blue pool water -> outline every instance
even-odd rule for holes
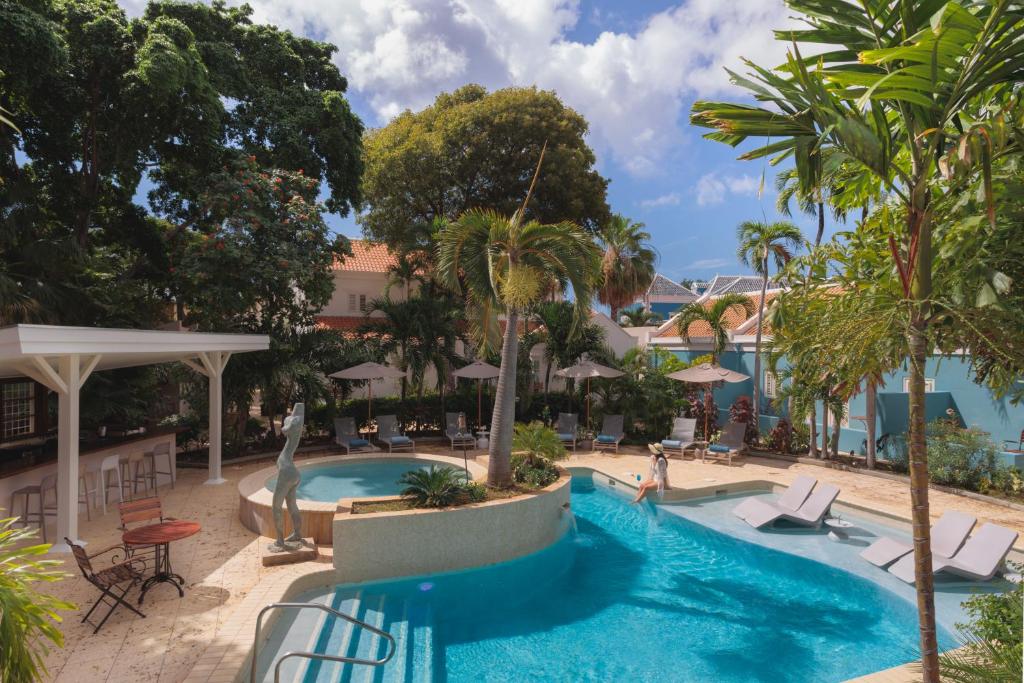
[[[341,498],[397,495],[404,487],[397,482],[403,474],[414,469],[428,469],[432,465],[444,464],[421,459],[401,458],[383,458],[379,459],[333,463],[326,465],[302,468],[302,479],[297,492],[297,498],[323,502],[334,502]],[[273,491],[277,481],[275,477],[268,480],[266,487]]]
[[[629,505],[621,495],[574,478],[572,500],[579,531],[540,553],[491,567],[428,577],[344,586],[307,594],[300,599],[325,603],[386,629],[398,639],[398,653],[384,668],[349,667],[328,663],[289,661],[282,668],[286,681],[722,681],[841,681],[911,660],[917,656],[916,617],[912,604],[869,581],[824,564],[749,543],[672,514],[653,514],[653,507]],[[260,660],[264,668],[282,651],[308,649],[366,657],[384,653],[383,643],[370,635],[308,610],[282,618]],[[948,633],[940,633],[944,648],[954,644]]]

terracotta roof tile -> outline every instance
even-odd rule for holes
[[[336,259],[333,268],[338,271],[349,272],[387,273],[396,263],[396,258],[389,250],[387,246],[383,244],[360,239],[352,239],[351,244],[353,255],[342,259]]]
[[[727,329],[733,330],[739,327],[750,318],[740,306],[729,308],[725,316]],[[691,324],[689,328],[689,337],[694,338],[706,338],[711,336],[711,328],[706,322],[698,321]],[[661,337],[678,337],[676,326],[672,324],[656,336]],[[756,314],[760,301],[760,292],[747,296],[750,298]],[[765,298],[766,303],[769,304],[781,292],[777,290],[767,292]],[[770,327],[766,322],[762,328],[763,333],[770,334]],[[708,309],[713,303],[713,298],[702,303]],[[757,331],[751,330],[748,334],[755,334]]]

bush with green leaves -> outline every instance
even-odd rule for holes
[[[402,498],[407,500],[417,507],[439,508],[452,506],[458,502],[463,495],[466,482],[466,477],[464,472],[448,466],[437,466],[433,465],[427,470],[418,469],[405,472],[397,482],[405,487],[400,494]]]
[[[37,591],[33,584],[39,582],[56,582],[69,576],[58,568],[62,563],[56,560],[37,559],[49,550],[50,544],[25,544],[36,537],[36,529],[14,528],[17,518],[0,519],[0,681],[7,683],[28,683],[43,679],[46,672],[44,658],[48,650],[47,641],[54,646],[63,648],[63,635],[56,624],[61,621],[60,610],[74,610],[74,605]]]
[[[998,478],[1004,468],[997,460],[998,449],[987,434],[975,428],[964,428],[945,420],[932,422],[928,427],[928,466],[930,478],[938,484],[978,491],[990,485],[994,478]]]
[[[982,683],[1012,681],[1021,681],[1024,674],[1022,663],[1022,650],[1024,646],[1024,630],[1021,625],[1024,620],[1024,584],[1018,583],[1013,590],[1003,593],[982,594],[974,596],[964,603],[964,610],[971,620],[968,624],[957,624],[961,647],[939,657],[943,680],[959,683]],[[1024,568],[1018,564],[1014,568],[1019,571]]]
[[[513,481],[530,488],[543,488],[557,481],[560,475],[557,466],[552,462],[544,458],[532,458],[524,453],[514,453],[511,459],[511,465]]]
[[[564,445],[560,440],[556,431],[539,421],[535,421],[527,423],[516,423],[514,428],[512,448],[514,452],[522,452],[528,454],[532,459],[541,458],[551,461],[563,459],[568,455]]]

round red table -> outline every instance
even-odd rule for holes
[[[179,575],[173,573],[170,562],[169,544],[174,541],[181,540],[199,532],[201,528],[200,523],[184,520],[169,520],[129,530],[122,535],[122,539],[126,546],[153,546],[155,550],[155,574],[143,582],[138,601],[142,605],[146,592],[155,584],[163,582],[170,583],[178,590],[180,598],[184,595],[183,589],[184,579]]]

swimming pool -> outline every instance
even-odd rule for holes
[[[830,566],[734,538],[675,514],[653,514],[650,507],[628,505],[623,495],[574,478],[572,500],[579,532],[534,555],[489,567],[429,577],[343,586],[306,594],[298,600],[319,601],[380,626],[396,636],[399,651],[388,664],[377,669],[291,660],[283,666],[284,680],[311,681],[645,681],[841,681],[914,659],[917,655],[916,612],[910,602],[868,580]],[[306,650],[362,656],[383,654],[383,642],[310,610],[282,616],[260,658],[261,671],[286,650]],[[945,648],[954,642],[944,629],[939,640]]]
[[[323,502],[334,502],[341,498],[350,498],[397,495],[404,487],[397,482],[403,474],[414,469],[429,469],[430,465],[451,466],[444,463],[418,458],[378,458],[380,459],[336,462],[328,464],[301,468],[302,479],[296,496],[301,499]],[[266,488],[273,491],[276,484],[276,476],[266,481]]]

